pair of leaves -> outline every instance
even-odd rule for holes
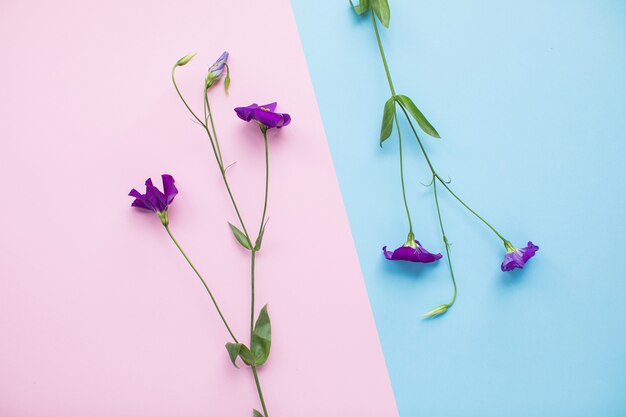
[[[265,305],[259,314],[252,333],[251,347],[249,348],[241,343],[227,343],[226,346],[231,361],[235,367],[238,367],[236,363],[237,356],[248,366],[261,366],[266,362],[269,356],[271,345],[271,325],[267,309],[267,305]]]
[[[229,226],[233,234],[238,242],[245,248],[252,251],[253,248],[251,243],[247,236],[239,229],[235,226],[229,222]],[[255,242],[254,249],[256,251],[260,251],[263,237],[267,223],[267,221],[263,225],[257,238]]]
[[[376,15],[384,27],[388,28],[390,19],[390,10],[388,0],[360,0],[358,4],[356,5],[350,0],[350,2],[355,12],[359,15],[361,15],[371,9]]]
[[[396,117],[396,102],[411,115],[425,133],[435,138],[440,138],[440,136],[436,130],[417,107],[410,98],[404,95],[397,95],[392,97],[385,103],[380,138],[380,146],[391,135],[393,128],[393,123]]]

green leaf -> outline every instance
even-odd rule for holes
[[[232,232],[239,243],[245,248],[251,251],[252,247],[252,246],[249,240],[243,232],[242,232],[235,226],[229,222],[230,223],[228,223],[230,227]]]
[[[350,4],[351,4],[355,12],[359,15],[361,15],[369,10],[370,7],[369,0],[360,0],[358,4],[356,5],[350,0]]]
[[[253,331],[251,343],[251,351],[256,365],[263,365],[269,356],[271,344],[271,326],[269,316],[267,312],[267,304],[261,310],[258,317]]]
[[[254,357],[252,353],[248,347],[242,344],[239,354],[240,357],[245,364],[250,366],[255,365],[255,361]]]
[[[232,363],[237,369],[238,367],[236,364],[236,360],[239,355],[241,348],[243,345],[240,343],[230,343],[230,342],[225,345]]]
[[[259,251],[261,248],[262,241],[267,223],[269,219],[267,219],[263,225],[260,231],[259,235],[256,240],[254,248],[255,251]]]
[[[380,137],[380,146],[382,147],[383,142],[391,135],[393,128],[393,124],[396,113],[395,110],[395,100],[393,96],[384,104],[384,110],[382,123]]]
[[[409,97],[402,95],[397,95],[396,98],[400,103],[411,115],[416,121],[422,130],[429,135],[435,138],[441,138],[436,130],[425,117]]]
[[[371,6],[376,15],[385,28],[389,28],[390,14],[390,10],[388,0],[371,0]]]
[[[262,413],[261,413],[255,409],[253,409],[253,417],[264,417]]]

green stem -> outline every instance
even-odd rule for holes
[[[200,280],[204,286],[214,305],[218,313],[228,332],[235,343],[239,343],[237,339],[228,324],[224,316],[221,311],[217,302],[215,298],[204,279],[186,254],[180,245],[171,232],[168,226],[164,226],[169,236],[181,253]]]
[[[265,221],[267,209],[269,182],[269,149],[267,135],[267,129],[261,129],[264,137],[265,153],[265,163],[266,167],[265,172],[265,190],[263,211],[257,240],[257,242],[261,235]],[[250,339],[252,344],[253,330],[254,332],[255,307],[255,263],[257,248],[256,250],[256,243],[251,252],[251,293],[250,326]],[[264,416],[268,417],[267,407],[266,406],[258,376],[256,366],[251,366],[254,377],[257,390],[263,410]]]
[[[268,414],[267,409],[263,395],[260,384],[257,371],[256,366],[251,366],[254,377],[256,386],[261,403],[264,415],[264,417],[269,417]]]
[[[436,171],[433,166],[421,141],[415,127],[412,122],[410,117],[407,112],[405,108],[400,103],[400,107],[401,107],[418,143],[424,157],[429,167],[434,178],[440,182],[452,196],[456,198],[460,203],[480,220],[487,226],[504,242],[508,242],[508,240],[501,235],[494,227],[481,216],[462,200],[459,196],[455,194],[449,186],[446,181],[444,181]]]
[[[387,62],[384,51],[379,33],[377,26],[375,15],[373,12],[371,12],[372,20],[375,33],[379,49],[381,55],[385,70],[390,89],[393,97],[396,95],[391,77]]]
[[[254,312],[255,304],[255,264],[256,250],[253,248],[251,251],[251,298],[250,321],[250,338],[252,344],[252,339],[254,327],[254,320],[255,316]]]
[[[202,121],[193,111],[187,103],[177,85],[175,78],[175,74],[176,66],[172,69],[172,81],[180,99],[188,110],[193,116],[204,128],[207,134],[223,180],[229,196],[239,221],[244,233],[250,242],[250,236],[247,230],[231,189],[226,176],[225,168],[223,165],[221,154],[217,140],[214,142],[213,137],[207,123]],[[210,110],[206,91],[205,94],[205,105],[208,110],[208,114],[210,115]],[[215,132],[212,116],[210,117],[213,130]]]
[[[269,177],[269,148],[267,136],[267,129],[262,129],[264,139],[265,153],[265,187],[264,204],[262,217],[259,229],[259,236],[262,232],[264,227],[266,215],[268,199]]]
[[[448,264],[451,277],[453,284],[454,289],[454,293],[453,297],[449,303],[447,304],[448,308],[452,306],[456,300],[457,294],[457,286],[452,266],[449,248],[449,243],[445,233],[441,215],[436,186],[435,178],[433,176],[433,183],[434,197],[436,204],[438,218],[447,256]]]
[[[461,198],[456,195],[445,181],[443,181],[437,174],[437,178],[453,197],[457,199],[460,203],[480,220],[494,232],[503,242],[507,243],[509,241],[501,235],[494,227],[475,211],[464,202]]]
[[[409,224],[409,234],[413,235],[412,221],[411,219],[409,207],[407,201],[406,193],[405,188],[405,184],[403,170],[403,161],[402,140],[399,125],[397,118],[397,116],[394,116],[395,123],[396,125],[396,129],[398,133],[399,143],[399,148],[400,170],[400,174],[402,190],[403,198],[407,216]]]
[[[223,160],[216,131],[213,118],[212,113],[208,99],[208,89],[205,89],[205,102],[208,113],[208,117],[210,121],[213,134],[214,139],[215,137],[215,142],[217,150],[218,162],[222,168],[224,167]]]
[[[206,125],[202,121],[195,113],[190,107],[184,98],[182,94],[179,89],[175,80],[175,72],[178,65],[174,65],[173,69],[172,70],[172,81],[174,85],[176,91],[178,95],[188,110],[192,115],[201,125],[205,126]]]

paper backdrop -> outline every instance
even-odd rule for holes
[[[172,63],[193,50],[200,54],[179,72],[180,87],[199,111],[205,69],[226,49],[231,53],[231,94],[226,98],[220,85],[210,92],[226,164],[236,162],[228,174],[245,217],[256,223],[261,215],[264,172],[262,138],[257,128],[234,117],[234,106],[274,101],[294,118],[289,128],[270,132],[271,177],[268,227],[257,263],[257,306],[268,303],[273,326],[272,354],[260,374],[271,416],[396,416],[395,403],[289,1],[227,1],[51,1],[3,2],[0,6],[0,65],[0,123],[2,191],[0,249],[0,415],[13,417],[64,416],[142,417],[247,416],[260,405],[249,370],[233,368],[223,347],[228,337],[203,288],[167,236],[156,216],[130,208],[129,189],[167,172],[175,176],[180,192],[170,211],[171,229],[209,282],[237,334],[247,333],[249,312],[249,259],[231,235],[226,222],[236,220],[205,137],[178,100],[169,78]]]

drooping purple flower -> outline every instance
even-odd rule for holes
[[[238,117],[247,122],[254,120],[263,128],[280,128],[286,126],[290,123],[291,119],[290,115],[285,113],[280,113],[274,112],[278,103],[275,102],[259,106],[255,103],[245,107],[238,107],[234,109],[238,116]]]
[[[504,260],[501,266],[501,270],[504,272],[511,271],[516,268],[523,268],[527,261],[534,256],[539,249],[539,246],[534,245],[530,240],[525,248],[515,248],[508,241],[504,243],[507,249],[507,253],[505,255]]]
[[[403,245],[392,252],[387,250],[387,246],[383,247],[384,257],[389,260],[399,260],[423,263],[430,263],[438,260],[443,257],[440,253],[436,254],[431,253],[424,248],[422,246],[416,239],[412,241],[408,241]]]
[[[212,64],[208,71],[206,79],[206,88],[209,88],[217,82],[221,78],[225,71],[227,62],[229,55],[228,51],[224,51],[220,57]]]
[[[146,191],[143,195],[135,189],[130,190],[129,196],[136,198],[135,199],[130,206],[152,211],[158,215],[164,225],[167,226],[169,222],[167,212],[169,206],[173,201],[178,192],[176,186],[174,185],[175,181],[171,175],[162,174],[163,192],[153,185],[151,178],[148,178],[145,183],[146,187]]]

